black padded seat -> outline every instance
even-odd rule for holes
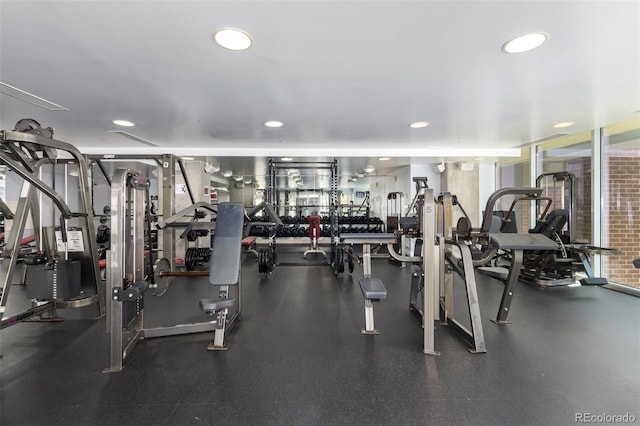
[[[494,234],[490,234],[490,241],[496,245],[498,249],[507,250],[554,250],[558,249],[558,244],[549,238],[541,234],[527,234],[498,233]]]
[[[380,279],[374,277],[366,276],[359,279],[359,284],[363,295],[365,299],[376,300],[382,300],[386,299],[387,295],[387,291],[384,285]]]
[[[479,273],[505,282],[508,278],[509,272],[508,268],[502,267],[478,267],[477,269]]]
[[[215,299],[211,298],[209,299],[201,299],[199,302],[201,309],[205,312],[209,314],[216,312],[216,311],[228,308],[232,308],[235,304],[236,300],[235,298],[227,299]]]

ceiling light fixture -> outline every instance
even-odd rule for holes
[[[221,28],[213,32],[213,40],[220,46],[230,50],[240,51],[248,49],[253,43],[252,37],[245,31],[233,28]]]
[[[223,174],[224,177],[231,177],[233,174],[234,173],[230,170],[226,170],[228,171],[224,171]]]
[[[271,120],[264,123],[264,126],[271,128],[278,128],[283,126],[284,124],[283,122],[275,120]]]
[[[186,161],[190,161],[194,160],[194,157],[181,157],[181,159]]]
[[[391,159],[391,157],[381,157],[377,159],[380,161],[387,161]]]
[[[563,122],[557,123],[552,126],[554,128],[563,128],[570,127],[576,124],[574,123],[576,122],[569,121],[567,122]]]
[[[420,128],[424,128],[430,125],[430,123],[426,121],[417,121],[419,122],[414,122],[409,125],[410,128],[416,129]]]
[[[375,171],[375,167],[371,165],[368,165],[364,167],[364,172],[369,173],[371,173]]]
[[[285,162],[289,162],[293,161],[293,158],[289,157],[283,157],[282,156],[281,161]]]
[[[506,53],[521,53],[529,51],[534,49],[538,47],[544,43],[549,39],[549,35],[545,33],[533,33],[520,36],[515,38],[507,42],[502,46],[502,50]]]
[[[365,175],[364,173],[358,173],[357,176],[358,178],[362,178],[366,176]]]
[[[135,123],[132,122],[127,120],[115,119],[117,120],[113,120],[112,123],[119,126],[127,127],[131,127],[135,126]]]

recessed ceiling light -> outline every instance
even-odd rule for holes
[[[182,160],[190,161],[194,160],[194,157],[181,157]]]
[[[241,176],[234,176],[234,180],[238,182],[243,181],[243,177]]]
[[[223,174],[224,177],[231,177],[233,174],[234,173],[230,170],[226,170],[228,171],[224,171]]]
[[[365,175],[364,173],[358,173],[357,176],[358,178],[362,178],[366,176]]]
[[[554,128],[563,128],[570,127],[576,124],[574,123],[576,122],[569,121],[567,122],[563,122],[557,123],[552,126]]]
[[[264,126],[272,128],[276,128],[281,127],[285,124],[283,122],[275,120],[271,120],[273,121],[268,121],[264,123]]]
[[[132,127],[136,125],[133,122],[125,120],[117,119],[112,121],[113,124],[125,127]]]
[[[545,33],[532,33],[521,36],[515,38],[507,42],[502,46],[502,50],[507,53],[521,53],[529,51],[534,49],[538,47],[548,40],[549,35]]]
[[[219,45],[230,50],[234,50],[239,51],[248,49],[252,44],[252,38],[247,32],[233,28],[220,28],[213,33],[213,40]]]
[[[368,165],[364,167],[364,172],[369,173],[371,173],[375,171],[375,167],[371,165]]]
[[[387,161],[391,159],[391,157],[381,157],[377,159],[380,161]]]
[[[410,128],[414,128],[415,129],[420,128],[424,128],[428,126],[429,126],[430,123],[426,121],[421,121],[417,122],[414,122],[409,125]]]
[[[283,157],[282,156],[281,161],[285,162],[289,162],[293,161],[293,158],[289,157]]]

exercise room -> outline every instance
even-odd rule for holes
[[[640,1],[193,1],[0,1],[0,422],[3,426],[222,425],[506,425],[637,424],[640,419]]]

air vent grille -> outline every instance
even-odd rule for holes
[[[0,93],[16,98],[48,110],[55,111],[67,111],[70,109],[67,108],[47,100],[29,93],[17,88],[7,84],[0,82]]]

